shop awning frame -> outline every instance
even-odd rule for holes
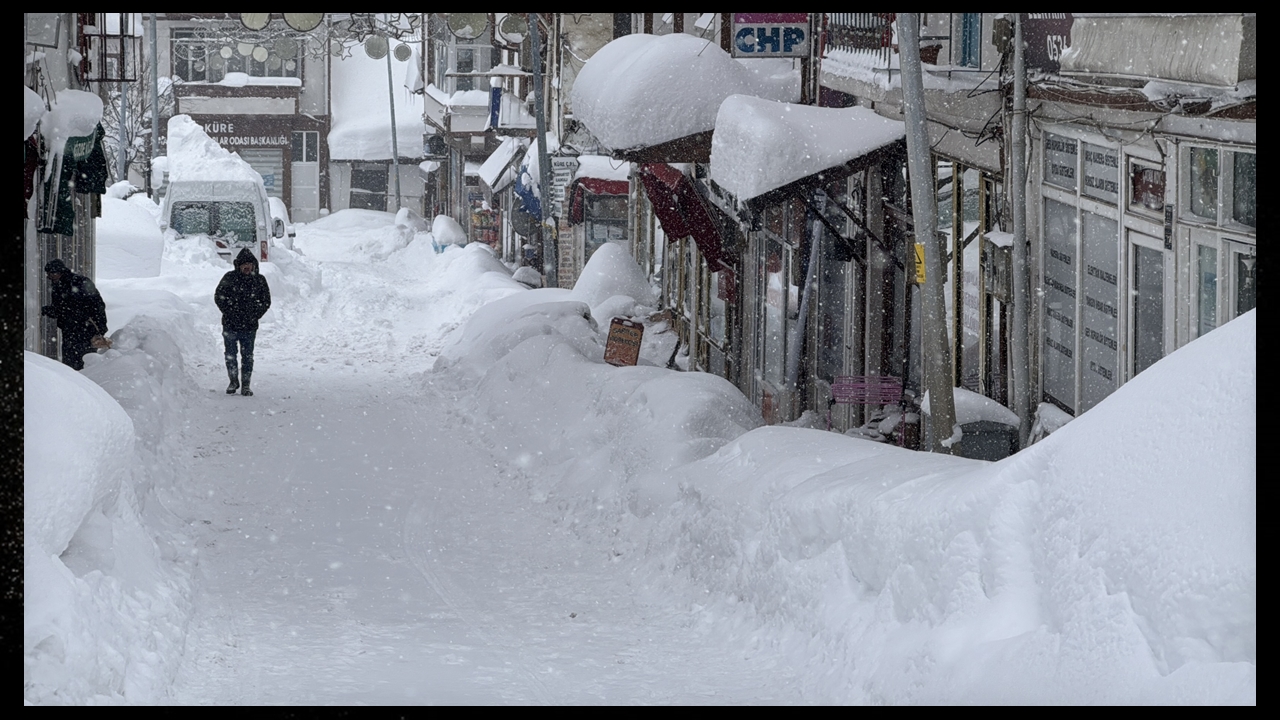
[[[644,187],[655,213],[668,236],[673,238],[692,237],[701,253],[714,272],[722,268],[730,269],[736,264],[731,253],[725,249],[722,236],[707,204],[698,192],[690,178],[679,170],[666,163],[640,164],[636,172]]]

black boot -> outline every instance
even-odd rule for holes
[[[229,373],[230,381],[226,391],[227,394],[235,394],[240,388],[240,383],[235,373]]]
[[[243,384],[240,391],[242,395],[247,397],[254,395],[250,388],[250,373],[243,373]]]

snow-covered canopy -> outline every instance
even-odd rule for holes
[[[724,100],[719,109],[712,141],[711,178],[741,200],[750,199],[826,169],[838,166],[905,137],[905,123],[878,115],[868,108],[857,107],[840,109],[791,104],[735,94]]]
[[[578,166],[573,179],[588,178],[625,182],[629,181],[631,162],[616,160],[608,156],[594,155],[580,155],[578,159]]]
[[[524,147],[525,141],[512,137],[507,137],[480,167],[478,172],[480,179],[495,192],[501,190],[514,181],[518,168],[513,166],[516,155]]]
[[[390,160],[392,155],[390,98],[387,77],[387,60],[372,60],[360,49],[349,57],[333,59],[331,72],[332,102],[332,127],[327,137],[332,160]],[[424,158],[423,137],[426,132],[423,116],[422,98],[398,86],[394,100],[398,151],[400,156],[406,158]],[[406,71],[403,64],[393,60],[393,71],[400,76]]]
[[[590,58],[579,73],[571,90],[573,113],[606,147],[616,150],[643,148],[714,129],[720,104],[728,95],[743,94],[784,101],[793,99],[789,88],[748,69],[721,49],[717,42],[682,33],[664,35],[630,34],[611,41]]]
[[[58,91],[48,111],[40,118],[39,125],[46,146],[55,157],[61,155],[69,138],[89,136],[94,133],[102,118],[103,108],[102,100],[95,94],[84,91],[66,89]],[[29,96],[23,116],[29,116],[33,111]],[[56,164],[51,162],[46,165],[46,173],[52,172]]]

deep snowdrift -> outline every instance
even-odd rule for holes
[[[574,289],[525,292],[482,308],[441,360],[432,381],[472,386],[463,403],[514,463],[531,471],[534,502],[555,497],[573,522],[630,528],[652,582],[677,594],[701,587],[725,633],[740,627],[758,642],[759,622],[770,628],[769,641],[798,664],[812,666],[816,696],[844,702],[1167,703],[1256,702],[1256,317],[1253,312],[1162,360],[1084,416],[1022,453],[996,464],[928,454],[812,430],[759,426],[758,415],[734,387],[717,377],[648,367],[616,368],[602,363],[604,324]],[[598,282],[597,272],[584,271],[579,288]]]

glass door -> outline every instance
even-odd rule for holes
[[[1129,230],[1129,278],[1128,337],[1130,377],[1135,376],[1162,358],[1170,348],[1168,341],[1172,338],[1170,313],[1172,302],[1169,293],[1172,288],[1171,263],[1167,262],[1162,240]]]

